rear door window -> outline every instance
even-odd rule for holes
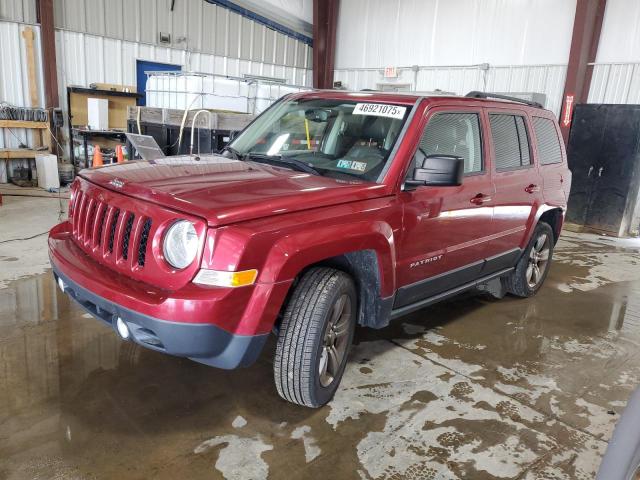
[[[531,159],[528,135],[525,122],[524,117],[518,115],[502,114],[489,114],[490,122],[491,134],[493,142],[495,159],[495,167],[497,171],[514,169],[531,166]]]
[[[533,128],[536,136],[539,161],[541,165],[547,165],[551,164],[562,163],[562,154],[560,145],[560,141],[555,124],[552,120],[540,117],[533,117]]]

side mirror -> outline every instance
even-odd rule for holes
[[[412,178],[405,181],[405,184],[409,186],[458,186],[462,184],[464,169],[464,158],[452,155],[436,154],[426,156],[420,148],[417,154],[417,163],[418,167],[414,169]]]

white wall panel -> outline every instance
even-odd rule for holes
[[[341,69],[392,66],[429,65],[468,65],[486,62],[497,65],[566,64],[568,60],[576,0],[346,0],[340,3],[337,34],[336,68]]]
[[[640,63],[640,0],[607,0],[606,8],[596,58],[596,63]]]

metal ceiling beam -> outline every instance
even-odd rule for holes
[[[54,21],[54,11],[53,0],[37,0],[36,4],[37,12],[37,18],[40,25],[40,38],[43,63],[43,76],[46,108],[57,108],[59,104],[57,77],[56,55]]]
[[[569,60],[568,65],[563,98],[563,104],[560,119],[561,130],[566,144],[568,140],[573,108],[576,104],[587,102],[593,71],[593,66],[588,64],[595,62],[606,5],[606,0],[577,0]]]
[[[204,0],[209,3],[219,5],[241,15],[251,19],[279,32],[292,37],[309,45],[312,45],[312,25],[293,14],[282,9],[271,3],[260,0]]]
[[[313,86],[316,88],[332,88],[333,84],[336,44],[336,38],[337,22],[339,6],[339,0],[313,0]]]

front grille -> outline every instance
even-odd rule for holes
[[[141,268],[145,265],[147,245],[152,222],[148,217],[145,221],[142,231],[138,251],[138,264]]]
[[[109,252],[111,253],[113,252],[114,244],[114,240],[116,229],[118,218],[120,213],[120,209],[116,209],[113,216],[110,229],[108,245]]]
[[[82,253],[101,266],[130,279],[167,291],[177,290],[190,282],[200,265],[199,260],[194,261],[190,266],[180,271],[168,273],[166,264],[161,254],[162,236],[165,227],[174,223],[176,219],[186,218],[193,222],[199,237],[203,241],[206,234],[206,224],[201,220],[140,199],[134,199],[120,192],[109,190],[80,178],[74,193],[73,209],[70,213],[70,235],[75,245]],[[105,273],[104,280],[113,279],[108,273],[97,271],[97,276]],[[153,295],[146,288],[141,291],[142,295]]]
[[[75,241],[88,253],[104,263],[111,264],[121,264],[121,268],[126,268],[132,270],[144,267],[147,259],[147,250],[150,245],[149,239],[152,234],[152,219],[129,209],[128,204],[125,208],[117,199],[105,201],[101,195],[92,190],[84,190],[78,189],[75,194],[73,209],[71,214],[72,232]]]
[[[106,220],[108,208],[106,205],[102,205],[102,212],[99,219],[99,224],[96,241],[95,243],[97,246],[101,246],[102,242],[102,237],[104,229],[104,224]]]
[[[122,256],[124,260],[128,259],[129,247],[129,242],[133,225],[133,223],[135,216],[133,213],[130,213],[127,218],[125,229],[122,241]]]

